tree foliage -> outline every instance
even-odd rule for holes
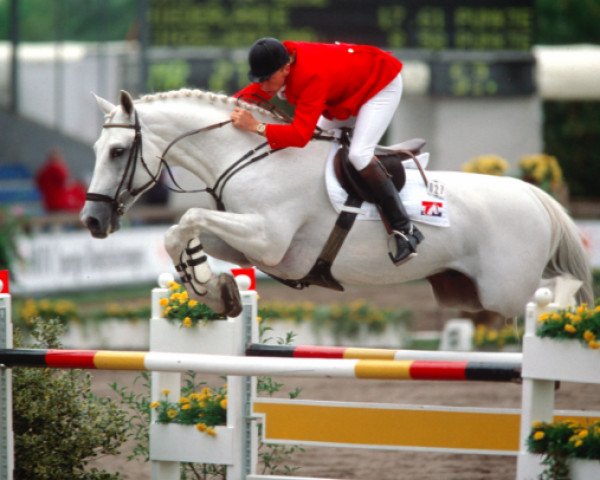
[[[137,0],[19,0],[19,31],[21,41],[28,42],[67,41],[106,41],[123,40],[136,35],[136,18]],[[9,34],[10,0],[0,0],[0,39],[7,39]]]
[[[572,197],[599,198],[600,194],[598,190],[598,180],[600,173],[600,102],[544,102],[544,123],[543,132],[545,151],[559,158]],[[600,44],[600,2],[596,0],[537,0],[537,33],[536,44],[545,45],[559,45],[585,43]]]
[[[600,22],[600,2],[596,0],[537,0],[536,5],[537,27],[536,44],[545,45],[557,45],[583,43],[600,43],[600,30],[597,26]]]

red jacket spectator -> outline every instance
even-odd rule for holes
[[[86,187],[78,182],[70,182],[68,167],[59,151],[53,149],[49,154],[47,159],[36,175],[36,183],[42,195],[44,206],[47,212],[64,211],[79,212],[85,203]]]

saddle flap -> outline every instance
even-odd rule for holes
[[[333,165],[335,174],[342,188],[350,195],[370,203],[375,202],[372,193],[360,174],[351,163],[348,159],[347,149],[341,146],[335,154]],[[401,161],[413,157],[404,153],[404,157],[395,155],[386,157],[379,158],[390,175],[395,186],[398,191],[402,189],[406,181],[406,175]]]

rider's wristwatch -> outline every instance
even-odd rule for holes
[[[266,127],[267,126],[263,123],[259,123],[257,126],[256,131],[259,135],[265,135]]]

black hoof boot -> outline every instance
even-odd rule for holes
[[[417,256],[416,249],[417,246],[424,238],[423,234],[415,227],[411,225],[411,231],[406,233],[396,230],[394,230],[388,241],[389,256],[393,263],[397,266]]]

